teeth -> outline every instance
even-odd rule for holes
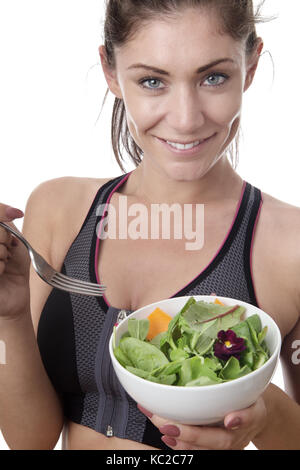
[[[175,143],[168,141],[167,142],[168,144],[177,149],[182,150],[186,150],[191,149],[196,146],[200,144],[202,142],[200,141],[199,140],[195,142],[190,144],[181,144]]]

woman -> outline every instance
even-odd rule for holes
[[[121,167],[118,145],[120,138],[138,166],[134,171],[113,179],[62,178],[45,182],[33,191],[26,206],[23,233],[53,267],[75,277],[104,283],[107,287],[105,297],[98,299],[55,291],[41,281],[32,269],[25,249],[1,228],[0,301],[0,331],[7,348],[7,364],[1,368],[0,407],[1,428],[8,445],[14,449],[52,449],[63,431],[63,448],[68,449],[243,449],[251,441],[260,449],[300,449],[299,373],[292,361],[293,342],[300,337],[298,280],[300,265],[297,244],[300,227],[300,210],[262,193],[240,178],[227,157],[239,127],[243,94],[252,83],[263,46],[255,31],[256,18],[251,1],[226,0],[160,1],[109,0],[107,4],[105,28],[105,45],[99,49],[103,70],[110,90],[116,97],[112,126],[114,150]],[[259,306],[273,317],[279,326],[283,340],[282,357],[287,394],[272,384],[253,406],[225,416],[224,427],[202,427],[177,425],[141,409],[124,393],[112,371],[107,348],[109,335],[121,309],[131,311],[150,303],[173,296],[212,293],[246,300]],[[138,203],[147,209],[146,220],[153,204],[193,204],[193,216],[199,203],[205,206],[204,247],[187,251],[185,238],[165,240],[103,237],[104,221],[110,218],[100,209],[104,206],[115,209],[117,227],[123,220],[122,204],[125,196],[128,209]],[[0,221],[10,221],[22,215],[17,210],[0,205]]]

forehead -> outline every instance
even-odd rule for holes
[[[189,67],[197,62],[198,67],[203,63],[207,63],[222,57],[230,57],[239,64],[243,64],[244,54],[244,46],[242,41],[237,41],[228,34],[222,33],[222,25],[217,14],[210,11],[197,8],[198,9],[187,9],[171,18],[155,19],[143,24],[130,40],[120,48],[116,50],[116,59],[117,67],[124,68],[135,62],[149,63],[153,65],[175,69],[179,66],[183,70],[185,66]]]

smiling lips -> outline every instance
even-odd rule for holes
[[[186,150],[191,149],[196,146],[203,142],[205,139],[201,140],[199,140],[189,144],[185,144],[177,143],[169,141],[166,141],[167,143],[175,148],[176,148],[180,150]]]
[[[179,150],[188,150],[193,148],[204,142],[210,138],[209,136],[208,138],[202,139],[195,141],[191,142],[183,143],[176,141],[172,141],[164,139],[159,139],[162,140],[173,147]]]
[[[200,151],[199,150],[205,142],[211,139],[215,134],[207,138],[191,142],[184,143],[173,141],[167,140],[160,138],[158,138],[158,140],[170,149],[174,149],[174,152],[180,154],[189,155],[193,156],[196,152]]]

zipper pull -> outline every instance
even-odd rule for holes
[[[126,319],[127,315],[127,311],[124,309],[123,309],[118,313],[117,320],[117,324],[118,324],[125,319]]]
[[[107,426],[106,435],[108,437],[113,437],[113,428],[109,425]]]

